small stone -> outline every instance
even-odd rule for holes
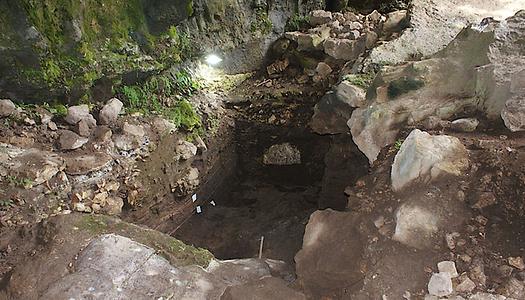
[[[385,218],[382,216],[381,216],[377,218],[374,222],[375,227],[379,229],[379,228],[383,227],[383,226],[385,223]]]
[[[285,143],[281,144],[273,145],[268,149],[266,150],[263,159],[263,163],[266,165],[295,165],[301,163],[301,154],[299,150],[296,146],[292,145],[289,143]]]
[[[459,279],[461,280],[459,284],[456,287],[456,292],[460,293],[471,292],[476,288],[476,284],[467,276],[463,276]]]
[[[428,284],[428,288],[429,294],[440,297],[448,296],[449,295],[453,292],[452,281],[449,273],[434,273],[431,278]]]
[[[187,160],[191,158],[197,154],[197,148],[194,144],[184,140],[180,140],[177,145],[175,151],[174,160],[176,161],[183,160]]]
[[[408,15],[408,11],[406,10],[397,10],[399,11],[394,11],[387,14],[387,18],[383,25],[383,30],[386,32],[393,32],[398,31],[403,28],[403,27],[406,23]]]
[[[469,255],[465,254],[463,254],[459,256],[461,260],[465,262],[465,263],[469,263],[473,260],[472,259]]]
[[[124,202],[122,198],[118,197],[115,197],[111,196],[113,197],[109,197],[106,199],[106,203],[103,209],[104,212],[109,215],[118,215],[122,212],[122,208],[124,204]]]
[[[16,106],[12,101],[7,99],[2,99],[4,100],[0,100],[0,117],[2,117],[2,118],[11,116],[16,110]]]
[[[471,132],[475,131],[479,124],[478,120],[474,118],[466,118],[462,119],[459,119],[452,122],[451,123],[450,128],[453,130],[461,132]]]
[[[509,265],[514,267],[518,269],[519,270],[523,270],[525,269],[525,265],[524,261],[522,257],[509,257],[508,260]]]
[[[145,134],[145,132],[142,126],[138,125],[134,125],[130,124],[127,122],[125,122],[122,128],[122,131],[126,134],[135,136],[141,138],[139,137],[143,137]]]
[[[92,128],[90,122],[89,123],[88,119],[82,119],[76,124],[75,129],[76,133],[83,137],[89,137],[91,134],[94,128]]]
[[[67,130],[63,131],[59,139],[59,145],[61,150],[73,150],[77,149],[81,147],[88,142],[88,139],[86,138],[81,137],[75,133],[71,131]]]
[[[459,276],[454,262],[452,261],[442,261],[437,264],[438,269],[440,273],[449,273],[449,274],[451,278],[455,278]]]
[[[504,282],[497,290],[497,292],[503,295],[512,299],[525,299],[525,288],[524,283],[515,278],[510,278]]]
[[[328,23],[333,20],[332,19],[332,13],[329,11],[319,10],[315,10],[310,13],[309,20],[310,25],[315,26],[322,25]]]
[[[58,128],[55,122],[51,121],[47,124],[47,125],[50,130],[52,131],[56,131]]]
[[[488,219],[485,217],[481,215],[479,215],[475,217],[476,222],[477,222],[482,225],[484,226],[488,223]]]
[[[480,194],[479,197],[478,201],[473,205],[472,204],[472,208],[476,209],[480,209],[491,206],[497,203],[497,200],[495,195],[491,192],[484,192]]]
[[[452,232],[454,233],[447,233],[445,237],[447,245],[450,250],[454,250],[456,246],[455,239],[456,238],[460,236],[460,234],[456,232]]]
[[[23,118],[25,119],[23,120],[26,125],[33,126],[37,123],[32,119],[28,117],[25,117],[27,118]]]
[[[316,82],[320,82],[327,78],[332,72],[332,68],[327,64],[323,62],[319,62],[316,68],[314,78],[313,76],[313,81]]]
[[[65,118],[65,121],[71,125],[75,125],[81,120],[91,115],[90,114],[90,113],[88,105],[79,105],[77,106],[72,106],[68,108],[68,112]]]
[[[102,109],[99,114],[99,120],[102,125],[109,125],[115,122],[117,119],[123,107],[123,103],[119,100],[115,98],[111,98]]]

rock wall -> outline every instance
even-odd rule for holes
[[[129,1],[93,0],[80,2],[69,0],[54,0],[45,2],[30,0],[8,0],[0,2],[0,95],[17,100],[39,102],[91,100],[91,89],[109,81],[111,86],[118,85],[120,80],[139,80],[150,74],[161,71],[186,60],[198,58],[206,52],[238,48],[243,50],[232,53],[232,60],[224,62],[227,68],[234,61],[239,70],[252,70],[258,67],[269,41],[284,29],[284,25],[290,16],[324,6],[324,1],[318,0],[297,1],[293,0],[266,1],[236,0],[221,1],[215,0],[154,1],[136,0]]]

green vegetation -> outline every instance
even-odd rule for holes
[[[264,35],[270,33],[273,27],[273,25],[270,19],[269,19],[267,11],[264,8],[260,7],[255,9],[256,18],[251,22],[250,29],[252,33],[259,33]]]
[[[67,108],[65,105],[57,103],[50,105],[49,103],[45,102],[42,105],[43,109],[44,108],[57,117],[65,117],[67,114]]]
[[[8,175],[6,178],[9,185],[20,187],[27,189],[31,188],[33,186],[33,182],[31,179],[27,178],[20,178],[16,176],[14,176]]]
[[[353,85],[361,87],[364,89],[368,89],[368,88],[371,84],[373,80],[375,75],[371,73],[366,73],[368,74],[348,74],[344,76],[343,80],[347,81]]]
[[[75,95],[73,100],[84,99],[84,103],[90,100],[90,89],[96,80],[106,77],[118,80],[115,76],[134,70],[145,71],[164,70],[193,55],[191,39],[187,34],[180,32],[174,27],[170,27],[166,33],[156,36],[150,34],[144,13],[143,0],[87,0],[83,1],[71,0],[21,0],[17,7],[11,9],[16,12],[22,9],[36,29],[32,44],[39,59],[38,65],[26,65],[26,62],[6,57],[5,62],[19,71],[10,76],[9,80],[24,85],[38,86],[56,95]],[[17,42],[11,32],[17,32],[13,26],[13,21],[9,14],[10,8],[0,3],[0,45],[6,43],[10,46]],[[187,0],[185,13],[189,15],[193,14],[193,1]]]
[[[424,86],[424,82],[422,80],[405,77],[401,78],[393,81],[389,83],[388,88],[388,96],[391,98],[395,98],[403,94],[419,89]]]
[[[189,131],[197,130],[201,130],[202,124],[201,119],[195,111],[190,103],[184,98],[191,96],[194,92],[200,88],[200,84],[192,79],[188,72],[181,70],[172,75],[160,75],[154,76],[141,85],[123,86],[121,92],[123,98],[127,103],[128,110],[141,112],[146,115],[153,113],[162,115],[172,122],[179,128],[183,128]]]
[[[309,22],[309,16],[307,15],[294,14],[289,18],[285,27],[286,32],[287,31],[294,31],[303,30],[310,27]]]
[[[7,208],[14,207],[14,203],[13,200],[9,199],[5,200],[0,200],[0,208]]]
[[[400,139],[396,140],[396,141],[394,145],[394,148],[398,151],[399,151],[404,141],[403,139]]]
[[[200,265],[198,266],[207,267],[213,256],[208,250],[187,245],[176,239],[156,231],[150,230],[106,216],[100,215],[87,215],[82,217],[75,224],[79,229],[88,233],[93,236],[97,236],[102,234],[113,233],[130,238],[135,241],[151,247],[155,249],[159,255],[163,256],[175,266]]]

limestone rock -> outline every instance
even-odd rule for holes
[[[127,122],[126,121],[123,125],[122,130],[124,134],[135,136],[140,138],[143,137],[144,137],[145,133],[144,128],[140,125],[136,125],[130,124]]]
[[[122,198],[114,196],[109,196],[106,200],[104,205],[103,207],[103,211],[108,215],[119,215],[122,211],[123,205],[124,207],[124,202]]]
[[[391,12],[387,14],[386,20],[383,25],[383,30],[386,32],[393,32],[401,30],[408,22],[407,17],[408,19],[408,11],[406,10],[401,10],[397,11]]]
[[[177,144],[175,151],[174,160],[176,161],[183,160],[187,160],[193,157],[197,154],[197,148],[194,144],[184,140],[180,140]]]
[[[396,211],[396,225],[394,234],[392,238],[394,240],[415,248],[424,248],[428,246],[428,241],[432,239],[433,235],[436,234],[439,228],[439,218],[434,212],[424,207],[417,205],[404,204]]]
[[[2,99],[1,101],[0,99],[0,117],[5,118],[3,117],[8,117],[13,114],[16,110],[16,107],[14,103],[10,100],[6,99]]]
[[[72,106],[68,108],[68,112],[65,118],[65,121],[71,125],[75,125],[81,120],[85,118],[92,118],[88,105],[80,105],[76,106]]]
[[[301,164],[301,154],[299,150],[296,146],[292,145],[289,143],[285,143],[281,144],[273,145],[265,151],[263,159],[263,163],[266,165],[292,165]]]
[[[397,191],[414,182],[429,182],[444,174],[459,176],[469,167],[468,157],[468,153],[465,147],[457,138],[443,135],[439,136],[432,136],[415,128],[410,134],[404,142],[395,157],[391,172],[392,188]]]
[[[360,54],[364,52],[366,45],[366,41],[361,39],[362,40],[352,40],[346,39],[328,38],[324,43],[324,50],[326,54],[338,60],[342,60],[349,61],[354,60],[358,58]]]
[[[258,281],[244,284],[243,285],[229,286],[221,297],[221,300],[260,300],[275,299],[306,300],[306,298],[303,294],[292,289],[286,285],[286,282],[281,279],[271,277],[267,277]]]
[[[153,120],[153,128],[156,130],[157,134],[162,135],[169,134],[177,130],[176,125],[171,122],[161,117],[155,117]]]
[[[451,129],[462,132],[474,132],[479,124],[479,121],[475,118],[464,118],[462,119],[458,119],[451,122],[450,125]]]
[[[310,13],[309,17],[309,21],[310,25],[315,26],[322,25],[328,23],[333,20],[332,19],[332,13],[329,11],[319,10],[315,10]]]
[[[362,236],[359,230],[359,218],[354,214],[347,212],[340,212],[329,209],[321,211],[317,211],[312,214],[306,227],[302,248],[295,256],[297,278],[302,282],[306,289],[317,290],[335,290],[345,287],[359,279],[363,276],[359,270],[362,259],[366,238]]]
[[[99,114],[99,120],[102,125],[109,125],[114,123],[117,119],[123,107],[123,103],[119,100],[115,98],[112,98],[107,102],[101,110]]]
[[[96,126],[90,119],[86,118],[85,118],[81,120],[75,125],[75,129],[76,133],[83,137],[89,137],[94,130]]]
[[[438,269],[440,273],[449,273],[449,274],[451,278],[455,278],[459,276],[454,262],[452,261],[442,261],[437,264]]]
[[[5,175],[9,174],[16,177],[29,179],[32,187],[48,181],[65,168],[65,161],[59,156],[50,152],[33,149],[24,150],[3,144],[0,144],[0,149],[7,149],[6,160],[0,159],[0,170],[5,169],[10,171],[4,171],[0,173],[7,172]]]
[[[88,142],[88,138],[81,137],[75,133],[71,131],[66,130],[61,133],[59,140],[59,145],[61,150],[73,150],[77,149],[81,147]]]
[[[452,283],[450,275],[447,273],[434,273],[431,278],[428,284],[428,288],[429,294],[440,297],[442,297],[450,295],[453,291]]]
[[[521,131],[525,131],[525,95],[521,95],[512,98],[507,101],[501,113],[501,116],[507,128],[514,132]]]
[[[314,106],[314,114],[311,119],[310,126],[315,133],[322,134],[336,134],[345,133],[349,131],[348,127],[346,125],[347,120],[350,118],[353,108],[353,106],[349,103],[353,100],[345,97],[339,97],[331,91],[321,98],[321,100]]]
[[[330,27],[324,27],[324,29],[315,33],[290,32],[285,33],[285,37],[293,41],[297,42],[298,45],[297,50],[300,51],[311,51],[316,50],[322,47],[324,42],[330,35]]]
[[[315,74],[313,78],[313,81],[317,83],[318,82],[320,82],[326,79],[332,72],[332,68],[327,64],[323,62],[319,62],[315,70]]]
[[[479,292],[469,297],[468,300],[511,300],[513,299],[509,299],[504,296],[500,295],[491,294],[489,293]]]
[[[346,103],[348,103],[351,107],[355,108],[364,106],[366,103],[366,91],[362,88],[353,84],[349,81],[343,80],[336,88],[337,97]]]
[[[455,289],[457,293],[471,292],[476,288],[476,284],[467,276],[464,276],[460,277],[460,282],[456,287]]]
[[[90,155],[76,155],[70,156],[65,158],[66,163],[66,167],[65,172],[70,175],[82,175],[86,174],[103,169],[103,168],[109,166],[113,162],[113,158],[107,154],[99,153],[95,153]]]

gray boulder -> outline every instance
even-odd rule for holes
[[[322,134],[336,134],[345,133],[349,131],[348,127],[346,125],[347,120],[349,119],[353,110],[353,106],[351,104],[351,99],[344,97],[340,97],[333,92],[329,92],[324,96],[321,99],[314,107],[314,114],[311,119],[310,126],[315,133]]]
[[[318,10],[313,10],[309,15],[309,21],[310,25],[315,26],[322,25],[331,22],[333,17],[332,18],[332,14],[330,11]]]
[[[432,136],[415,128],[410,134],[404,142],[395,157],[391,173],[392,189],[398,191],[414,182],[427,183],[443,175],[450,175],[457,176],[462,175],[469,165],[468,153],[465,147],[460,140],[455,137],[442,135],[436,136]]]
[[[299,280],[306,289],[315,293],[321,291],[323,293],[341,289],[359,280],[363,275],[360,270],[366,239],[358,230],[360,220],[355,214],[328,209],[321,211],[317,211],[312,214],[306,227],[302,249],[295,255],[296,271]]]
[[[440,297],[448,296],[448,295],[452,294],[453,290],[452,281],[449,273],[434,273],[431,278],[428,284],[428,288],[429,294]]]
[[[346,39],[328,38],[324,43],[324,52],[335,59],[349,61],[357,59],[366,49],[366,40],[364,39],[352,40]]]
[[[461,132],[472,132],[476,130],[479,124],[479,121],[475,118],[461,118],[463,119],[458,119],[451,122],[449,127],[453,130]]]
[[[115,122],[117,119],[123,107],[123,103],[119,100],[115,98],[111,98],[101,110],[99,114],[99,120],[102,125],[109,125]]]
[[[508,100],[505,105],[501,113],[501,116],[504,122],[505,126],[514,132],[521,131],[525,131],[525,95],[519,95],[521,96],[516,96]]]
[[[3,117],[8,117],[13,114],[16,110],[16,107],[14,103],[10,100],[6,99],[2,99],[1,101],[0,99],[0,117],[5,118]]]
[[[90,120],[92,119],[96,125],[96,122],[93,117],[90,113],[89,106],[87,105],[79,105],[77,106],[72,106],[68,108],[68,111],[66,117],[65,116],[65,121],[71,125],[75,125],[81,120],[86,118]]]
[[[401,10],[397,11],[391,12],[387,14],[386,20],[383,24],[383,31],[389,33],[393,32],[398,31],[404,27],[402,26],[406,26],[408,22],[408,11],[406,10]]]
[[[59,140],[59,146],[61,150],[73,150],[77,149],[81,147],[88,142],[88,138],[82,137],[71,131],[65,130],[61,133]]]
[[[221,297],[221,300],[259,300],[276,299],[299,300],[306,300],[305,295],[288,287],[285,281],[281,279],[272,277],[267,277],[258,281],[235,286],[231,286],[227,288]]]

